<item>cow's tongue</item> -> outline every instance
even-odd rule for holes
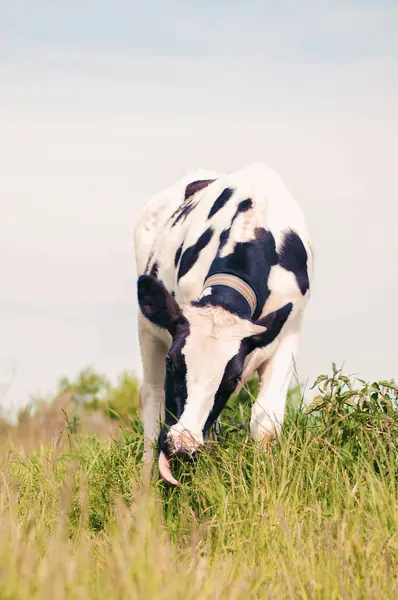
[[[158,464],[161,477],[167,482],[173,485],[177,486],[181,485],[172,475],[170,462],[166,455],[161,451],[159,455],[159,459]]]

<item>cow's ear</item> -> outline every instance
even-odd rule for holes
[[[138,302],[143,316],[158,326],[167,330],[174,336],[177,325],[186,320],[173,296],[167,291],[162,282],[149,275],[143,275],[138,278],[137,286]]]
[[[266,346],[273,342],[279,334],[282,328],[286,322],[291,312],[293,307],[292,303],[288,303],[279,309],[264,316],[255,323],[258,326],[264,328],[262,332],[252,335],[244,340],[247,352],[250,352],[257,348]]]

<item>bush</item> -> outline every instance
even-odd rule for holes
[[[101,410],[108,418],[123,420],[133,419],[138,417],[139,405],[139,395],[140,385],[136,376],[131,373],[124,372],[120,375],[116,386],[112,386],[108,379],[104,376],[97,373],[92,368],[87,368],[79,373],[76,379],[72,382],[65,378],[60,381],[59,395],[70,393],[72,401],[81,406],[87,411]]]

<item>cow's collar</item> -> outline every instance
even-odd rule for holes
[[[215,274],[206,279],[204,283],[200,298],[204,297],[206,289],[207,289],[213,286],[220,285],[230,287],[242,295],[249,305],[252,318],[257,308],[257,299],[254,290],[245,281],[238,277],[231,274],[223,273],[219,274]]]

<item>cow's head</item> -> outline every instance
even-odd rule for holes
[[[159,327],[168,330],[172,338],[166,359],[165,392],[165,423],[160,433],[158,442],[160,451],[159,466],[162,477],[171,483],[178,484],[171,474],[170,460],[174,455],[191,456],[202,445],[204,435],[214,422],[239,383],[246,356],[256,348],[268,344],[267,333],[274,324],[276,312],[254,323],[247,319],[243,319],[220,307],[212,306],[180,306],[159,280],[144,274],[138,280],[138,299],[143,316]],[[291,309],[286,315],[280,315],[284,323]]]

